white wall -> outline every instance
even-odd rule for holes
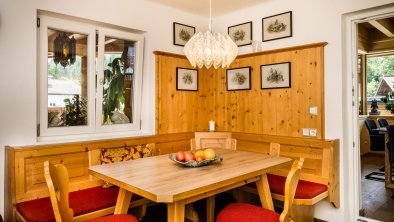
[[[37,98],[36,79],[37,81],[36,64],[37,59],[36,52],[36,21],[37,9],[49,11],[140,30],[146,31],[143,90],[143,100],[147,102],[142,111],[143,115],[148,117],[149,122],[143,122],[143,127],[145,131],[153,133],[154,126],[155,98],[155,63],[152,51],[156,50],[182,53],[183,47],[173,46],[173,34],[172,25],[174,21],[195,26],[199,30],[205,30],[207,26],[207,19],[189,14],[182,11],[173,9],[143,0],[113,0],[109,1],[97,0],[86,0],[82,1],[72,0],[31,0],[27,1],[19,0],[0,0],[0,83],[0,209],[0,214],[4,215],[4,184],[9,181],[4,181],[4,145],[27,145],[36,143],[36,104]]]
[[[313,0],[300,0],[296,1],[286,0],[267,0],[257,6],[243,9],[220,17],[214,18],[213,25],[215,30],[221,32],[226,32],[229,26],[251,21],[253,22],[253,40],[262,41],[262,18],[288,11],[293,11],[293,37],[266,42],[262,43],[263,50],[266,50],[318,42],[329,42],[325,49],[325,132],[326,138],[339,138],[341,141],[340,164],[341,184],[341,209],[336,209],[330,205],[327,201],[319,203],[315,210],[315,217],[332,222],[343,222],[350,221],[349,216],[353,213],[348,211],[353,208],[348,204],[353,204],[352,200],[349,200],[349,193],[354,189],[349,184],[349,179],[353,175],[349,175],[347,158],[343,153],[352,147],[343,147],[344,130],[342,129],[344,116],[343,97],[344,93],[342,89],[343,79],[343,74],[342,69],[344,58],[342,57],[343,49],[343,14],[386,4],[393,3],[393,0],[377,0],[373,1],[365,0],[321,0],[317,1]],[[251,46],[240,47],[240,54],[252,52]]]

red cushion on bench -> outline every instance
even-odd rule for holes
[[[322,184],[312,182],[308,181],[300,180],[299,181],[296,191],[295,196],[296,199],[311,199],[324,192],[327,190],[327,186]],[[277,194],[284,195],[284,191],[286,179],[286,177],[271,174],[267,174],[268,179],[271,192]],[[256,187],[255,183],[250,183],[252,184],[247,185],[255,188]]]
[[[70,192],[69,196],[70,206],[74,212],[74,216],[79,216],[91,212],[110,207],[115,206],[117,198],[119,188],[114,186],[110,188],[104,188],[100,187],[96,187],[77,191],[73,192]],[[54,215],[49,197],[23,202],[17,204],[17,208],[18,212],[22,215],[24,219],[29,222],[50,222],[55,221]],[[134,194],[132,200],[136,200],[142,198]]]
[[[308,181],[300,180],[299,181],[296,191],[295,196],[296,199],[311,199],[326,191],[328,186],[321,184]],[[267,174],[271,192],[279,194],[284,195],[284,191],[286,179],[286,177],[271,174]]]

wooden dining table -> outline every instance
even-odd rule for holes
[[[185,215],[185,205],[204,198],[209,198],[214,200],[214,195],[252,182],[256,182],[259,195],[262,206],[267,209],[274,210],[273,204],[266,173],[283,167],[292,164],[291,158],[272,156],[264,154],[242,151],[219,149],[215,149],[216,153],[222,157],[223,161],[216,161],[206,166],[191,168],[181,165],[169,159],[169,155],[163,155],[109,164],[97,165],[89,168],[89,173],[98,178],[109,182],[119,187],[119,192],[114,214],[122,214],[127,213],[129,206],[132,194],[136,194],[155,202],[167,204],[168,222],[183,222]],[[208,212],[208,221],[213,221],[213,215],[214,209]]]

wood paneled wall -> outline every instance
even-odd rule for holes
[[[323,42],[255,53],[238,56],[229,68],[251,66],[251,73],[252,85],[251,90],[233,91],[226,91],[226,69],[199,69],[199,92],[176,91],[176,67],[191,68],[190,64],[184,56],[168,53],[156,52],[157,92],[156,114],[157,134],[200,131],[208,131],[208,120],[216,121],[216,131],[225,131],[297,137],[302,137],[302,128],[317,128],[317,139],[324,139],[324,47],[327,43]],[[291,88],[261,90],[260,66],[266,64],[280,63],[282,62],[291,62]],[[308,109],[313,106],[317,106],[318,115],[310,115]]]

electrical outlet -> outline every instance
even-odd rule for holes
[[[309,136],[310,134],[310,130],[307,128],[303,128],[302,131],[303,136]]]
[[[317,135],[317,129],[310,129],[309,134],[310,132],[310,136],[316,137]]]

